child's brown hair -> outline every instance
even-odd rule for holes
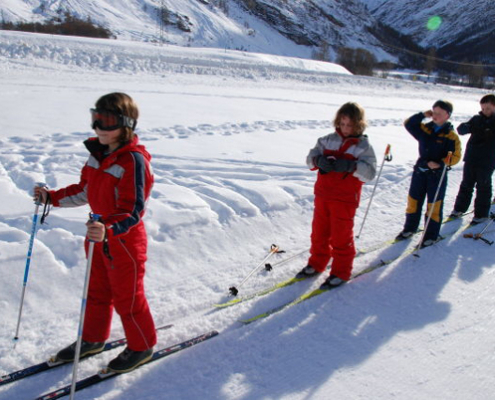
[[[134,101],[130,96],[124,93],[114,92],[115,93],[110,93],[103,96],[98,99],[95,105],[96,108],[108,111],[132,118],[136,122],[140,114],[136,103]],[[124,144],[130,141],[134,138],[134,129],[129,127],[123,126],[121,134],[119,138],[119,143]]]
[[[480,101],[480,104],[483,104],[490,103],[495,106],[495,95],[491,94],[489,94],[484,96],[483,96]]]
[[[337,112],[333,122],[335,128],[340,128],[340,121],[343,116],[346,116],[353,122],[355,135],[359,135],[363,134],[364,130],[366,129],[367,125],[365,118],[365,112],[363,108],[359,104],[352,102],[344,103]]]

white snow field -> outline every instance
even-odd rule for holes
[[[219,50],[182,48],[122,41],[108,41],[0,32],[0,193],[0,306],[3,314],[0,329],[0,376],[39,362],[76,339],[85,268],[83,245],[88,208],[53,209],[36,235],[17,347],[13,347],[34,207],[30,192],[35,182],[44,181],[54,189],[76,181],[88,155],[81,142],[92,135],[88,110],[101,95],[120,90],[133,96],[142,110],[137,133],[152,155],[156,181],[145,219],[150,239],[146,281],[147,294],[157,325],[173,323],[175,327],[159,333],[159,346],[170,345],[214,329],[221,333],[211,340],[78,393],[77,399],[293,399],[492,399],[495,386],[494,247],[462,237],[461,222],[444,225],[442,232],[453,234],[435,246],[421,251],[419,258],[408,256],[336,289],[244,327],[239,321],[291,300],[321,284],[323,276],[223,310],[214,311],[213,304],[228,298],[228,287],[236,285],[264,258],[273,243],[287,252],[269,260],[273,263],[308,249],[315,175],[305,165],[306,154],[319,137],[332,131],[333,116],[342,103],[355,100],[366,108],[369,125],[367,131],[380,163],[387,144],[392,144],[393,161],[386,163],[357,248],[365,248],[392,238],[401,230],[411,172],[417,153],[416,141],[402,127],[403,120],[414,113],[428,109],[439,97],[454,102],[454,125],[478,112],[481,90],[352,76],[340,66],[305,60]],[[0,399],[32,399],[71,381],[71,366],[66,366],[0,387]],[[241,297],[293,276],[306,263],[306,253],[270,271],[256,273],[239,288]],[[119,352],[115,350],[79,363],[80,378],[93,374]],[[462,162],[450,171],[444,214],[450,213],[462,174]],[[386,256],[404,251],[405,246],[380,250],[355,259],[355,273]],[[366,184],[355,224],[359,228],[375,181]],[[115,315],[112,338],[123,336],[119,318]],[[495,229],[488,228],[486,239],[495,240]]]

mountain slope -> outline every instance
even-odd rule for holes
[[[382,29],[359,1],[351,0],[342,3],[331,1],[295,1],[233,0],[221,2],[216,0],[131,0],[124,2],[113,0],[51,0],[8,0],[0,5],[3,19],[9,21],[42,21],[66,11],[82,19],[89,17],[95,22],[109,29],[120,38],[144,41],[163,41],[184,46],[226,48],[309,58],[320,45],[329,45],[329,58],[334,60],[339,47],[364,48],[375,54],[378,59],[395,60],[394,50],[383,48],[375,32],[384,34]]]
[[[419,45],[425,48],[435,47],[439,54],[445,58],[460,61],[466,60],[495,64],[495,32],[493,28],[493,21],[495,21],[495,8],[492,0],[482,0],[475,2],[468,2],[452,0],[398,0],[394,1],[378,0],[361,0],[363,4],[367,5],[372,15],[384,24],[394,27],[398,32],[411,36]],[[429,18],[438,16],[443,20],[437,29],[428,29],[427,25]]]
[[[54,189],[76,181],[89,153],[81,142],[91,135],[89,109],[100,95],[117,90],[130,93],[140,106],[139,137],[153,156],[152,163],[156,178],[145,218],[149,241],[145,288],[156,323],[174,323],[174,328],[159,333],[159,345],[171,345],[210,329],[221,331],[215,339],[76,394],[77,400],[153,400],[164,398],[176,400],[324,400],[333,397],[343,400],[368,399],[477,399],[493,399],[495,307],[493,247],[463,237],[459,232],[423,252],[420,258],[409,257],[369,274],[348,285],[246,327],[236,322],[282,303],[320,284],[322,277],[222,311],[211,312],[211,305],[225,297],[230,286],[237,284],[264,258],[273,242],[288,252],[269,261],[277,261],[309,248],[315,172],[307,170],[304,158],[317,139],[333,130],[331,120],[342,102],[357,101],[365,107],[369,124],[366,131],[379,159],[390,142],[394,160],[385,164],[358,248],[369,246],[393,237],[402,227],[408,187],[418,145],[404,129],[402,120],[444,97],[455,103],[454,125],[478,112],[482,90],[353,76],[328,63],[308,62],[308,68],[301,60],[211,49],[190,49],[126,41],[101,40],[7,32],[0,32],[0,108],[3,114],[0,135],[0,189],[3,196],[0,211],[0,304],[3,313],[0,328],[0,375],[43,360],[76,338],[86,264],[83,247],[88,208],[53,209],[36,236],[19,339],[16,349],[12,349],[33,211],[32,184],[44,180]],[[0,388],[0,400],[32,399],[71,380],[71,366],[65,367]],[[306,263],[307,253],[269,271],[255,274],[240,288],[243,295],[290,277]],[[78,377],[93,374],[117,354],[117,350],[80,362]],[[363,256],[355,261],[356,272],[392,253],[399,254],[414,242]],[[451,210],[462,174],[462,165],[456,165],[450,172],[444,210]],[[357,210],[356,227],[361,222],[375,182],[363,185],[361,207]],[[115,316],[111,337],[116,338],[123,334],[119,318]],[[485,237],[494,241],[495,233],[491,227]],[[454,222],[444,229],[457,229]]]

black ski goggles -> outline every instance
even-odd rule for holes
[[[135,119],[113,112],[105,110],[97,109],[90,109],[91,117],[91,125],[92,129],[98,128],[104,131],[110,131],[118,129],[124,127],[128,127],[134,130],[136,126],[137,122]]]

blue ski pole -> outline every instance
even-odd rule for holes
[[[94,247],[95,242],[90,240],[88,249],[87,262],[86,272],[82,299],[80,316],[77,340],[74,359],[73,366],[72,375],[72,379],[70,395],[70,400],[72,400],[74,397],[77,379],[77,372],[81,349],[82,341],[82,336],[84,324],[86,306],[91,270]],[[101,216],[97,214],[91,214],[90,218],[92,222],[98,221]]]
[[[39,208],[42,203],[42,196],[41,193],[35,201],[35,210],[33,216],[31,233],[27,255],[23,284],[20,303],[17,323],[16,330],[14,338],[14,349],[19,337],[19,332],[21,320],[24,301],[28,278],[33,249],[35,235],[36,235]],[[37,186],[43,188],[47,186],[46,184],[42,183],[37,183]]]

